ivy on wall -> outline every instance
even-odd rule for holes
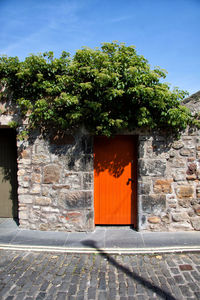
[[[53,52],[30,56],[21,61],[16,57],[0,56],[0,82],[3,87],[1,94],[2,102],[10,93],[13,102],[19,107],[22,118],[28,118],[27,129],[40,128],[41,131],[57,130],[62,131],[79,127],[83,125],[88,129],[91,134],[109,136],[124,130],[131,130],[142,127],[157,128],[167,127],[177,132],[186,128],[188,124],[195,123],[189,110],[179,103],[187,93],[178,89],[171,91],[169,85],[160,81],[166,76],[166,72],[158,67],[151,69],[146,59],[136,53],[135,47],[116,42],[102,44],[101,48],[91,49],[86,47],[77,51],[72,58],[68,52],[63,52],[59,58],[54,57]]]

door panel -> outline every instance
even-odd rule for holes
[[[16,142],[16,135],[14,130],[8,129],[0,129],[0,218],[8,218],[17,217],[17,163]]]
[[[113,138],[99,137],[95,138],[94,145],[94,195],[95,217],[95,224],[130,225],[136,225],[136,186],[137,182],[136,177],[136,139],[132,136],[117,136]]]

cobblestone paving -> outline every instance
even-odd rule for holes
[[[173,300],[194,299],[200,299],[200,254],[179,254],[143,255],[108,255],[104,253],[96,254],[76,254],[37,252],[32,252],[0,250],[0,299],[5,300],[20,300],[24,299],[28,300],[35,299],[39,300],[46,299],[54,299],[58,300],[67,299],[96,299],[100,300],[109,299],[132,299],[136,300],[149,299],[169,299]]]

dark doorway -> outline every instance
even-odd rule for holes
[[[18,219],[18,210],[17,189],[17,156],[16,135],[16,131],[12,129],[7,129],[2,128],[0,131],[0,218],[11,218]]]

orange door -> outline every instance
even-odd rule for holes
[[[136,139],[132,136],[117,136],[113,138],[96,137],[94,141],[94,198],[95,220],[95,224],[120,225],[134,225],[136,228],[136,186],[137,182],[136,177]]]

